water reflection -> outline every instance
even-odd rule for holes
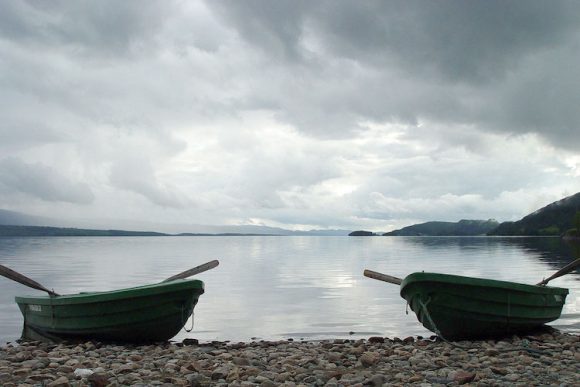
[[[402,278],[415,271],[431,271],[528,283],[536,283],[573,259],[576,250],[554,238],[481,238],[369,237],[365,238],[333,237],[125,237],[121,238],[0,238],[0,263],[12,268],[61,293],[108,290],[156,282],[189,268],[213,259],[220,259],[220,267],[198,275],[206,283],[206,290],[195,310],[194,331],[190,333],[181,332],[176,339],[191,337],[203,340],[249,340],[253,337],[269,339],[286,338],[368,337],[369,333],[387,336],[431,335],[417,321],[413,314],[405,315],[405,302],[399,295],[398,287],[362,277],[362,271],[367,268]],[[22,327],[22,318],[13,298],[17,295],[41,293],[0,277],[0,343],[16,340]],[[555,325],[570,331],[580,330],[580,275],[575,273],[556,279],[552,285],[570,288],[570,293],[562,317]]]
[[[554,238],[546,237],[544,238],[505,238],[504,241],[518,246],[527,253],[535,255],[539,260],[555,267],[553,269],[558,269],[564,266],[574,260],[580,258],[580,242],[564,241],[559,238]],[[577,268],[576,272],[579,272]]]
[[[418,245],[433,251],[433,256],[436,257],[440,254],[447,254],[451,251],[471,255],[484,253],[506,258],[523,253],[527,256],[547,264],[557,270],[576,259],[580,258],[580,242],[565,241],[557,237],[403,237],[406,243]],[[576,268],[575,273],[580,273],[580,268]],[[510,248],[511,245],[516,249]]]

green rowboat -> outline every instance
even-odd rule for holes
[[[15,300],[24,316],[24,331],[34,331],[45,337],[55,337],[63,339],[92,339],[106,341],[133,342],[152,342],[169,340],[181,330],[192,313],[200,295],[204,293],[204,285],[202,281],[193,279],[181,279],[149,285],[106,292],[96,292],[54,296],[16,297]]]
[[[433,273],[418,272],[408,275],[400,285],[400,294],[408,303],[424,327],[444,338],[453,340],[494,337],[526,332],[559,318],[569,289],[562,288],[532,285],[503,281]]]

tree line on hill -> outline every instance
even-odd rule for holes
[[[138,236],[204,236],[271,236],[276,234],[257,234],[235,233],[218,233],[214,234],[206,233],[186,233],[172,234],[148,231],[107,230],[72,228],[53,227],[43,226],[26,226],[0,225],[0,237],[91,237],[115,237]]]
[[[580,239],[580,192],[548,205],[532,213],[517,221],[498,223],[495,219],[483,220],[462,220],[458,222],[442,222],[436,221],[417,224],[385,233],[375,233],[361,230],[352,232],[349,236],[370,236],[374,235],[391,236],[474,236],[479,235],[502,236],[560,236],[571,239]]]

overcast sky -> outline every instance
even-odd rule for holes
[[[383,231],[430,220],[489,219],[516,220],[551,202],[580,191],[580,1],[166,1],[0,1],[0,208],[29,214],[72,219],[124,219],[185,224],[260,224],[294,229],[335,228]]]

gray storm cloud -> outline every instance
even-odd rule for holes
[[[94,199],[94,194],[86,183],[72,181],[67,177],[50,167],[39,163],[32,164],[26,163],[21,160],[10,157],[0,160],[0,190],[4,195],[11,194],[24,194],[30,197],[50,202],[63,202],[81,204],[90,204]]]
[[[306,131],[334,131],[343,127],[353,129],[362,120],[418,122],[428,120],[449,124],[473,123],[483,129],[512,133],[538,133],[556,145],[571,149],[579,145],[578,125],[580,114],[574,103],[580,81],[578,45],[580,5],[570,1],[552,2],[536,1],[507,3],[499,1],[473,2],[372,1],[361,3],[345,1],[295,2],[265,3],[261,1],[234,2],[209,2],[244,38],[293,71],[302,93],[296,91],[289,80],[290,93],[281,93],[272,105],[283,106],[281,116]],[[338,115],[343,122],[338,126],[333,118],[319,117],[317,113]]]
[[[172,188],[159,183],[147,158],[137,154],[133,154],[119,160],[112,166],[109,180],[112,185],[120,189],[129,191],[147,198],[152,203],[164,207],[170,207],[181,208],[187,205],[188,199],[177,193]]]
[[[89,217],[104,214],[131,217],[135,214],[168,222],[257,223],[307,227],[365,227],[384,230],[412,221],[451,220],[469,217],[515,218],[580,189],[579,127],[580,53],[580,3],[571,1],[546,2],[384,1],[113,1],[0,2],[0,207],[25,211],[26,198],[32,198],[40,215],[71,212]]]
[[[192,52],[209,44],[215,52],[228,49],[237,35],[248,43],[243,57],[232,50],[231,65],[240,67],[225,69],[221,78],[230,81],[230,97],[218,94],[192,73],[187,84],[173,95],[149,78],[140,86],[147,88],[153,97],[173,104],[155,112],[154,125],[172,107],[182,120],[192,116],[182,104],[188,100],[202,103],[205,107],[191,105],[189,109],[207,116],[229,114],[248,109],[268,109],[306,133],[333,136],[359,129],[361,121],[418,123],[427,120],[451,125],[471,123],[485,130],[513,133],[538,133],[558,147],[577,147],[580,136],[574,136],[580,116],[573,102],[580,82],[578,49],[580,5],[571,1],[479,2],[448,1],[433,3],[410,1],[371,1],[360,4],[347,1],[209,2],[203,12],[194,9],[187,13],[174,2],[130,2],[61,2],[51,6],[35,2],[3,3],[0,28],[6,42],[31,49],[51,48],[68,60],[48,79],[40,73],[41,86],[27,85],[35,93],[51,92],[68,104],[79,104],[77,109],[94,120],[98,117],[116,123],[126,124],[139,120],[139,115],[115,111],[115,105],[108,106],[101,98],[129,99],[145,108],[150,102],[139,101],[135,95],[124,96],[127,87],[136,87],[144,72],[157,72],[158,78],[171,77],[175,63],[158,61],[166,52],[180,55],[193,69],[201,64]],[[95,71],[104,66],[116,77],[116,83],[100,82],[92,85],[77,72],[76,66]],[[72,91],[76,82],[59,83],[71,70],[85,90]],[[246,60],[253,55],[263,71],[248,70]],[[204,21],[205,33],[196,27],[204,12],[212,21]],[[133,75],[119,66],[132,60]],[[90,100],[100,96],[100,103],[80,103],[85,96]],[[207,29],[223,39],[209,43],[211,34]],[[140,67],[149,58],[152,66]],[[168,78],[173,83],[181,80]]]

